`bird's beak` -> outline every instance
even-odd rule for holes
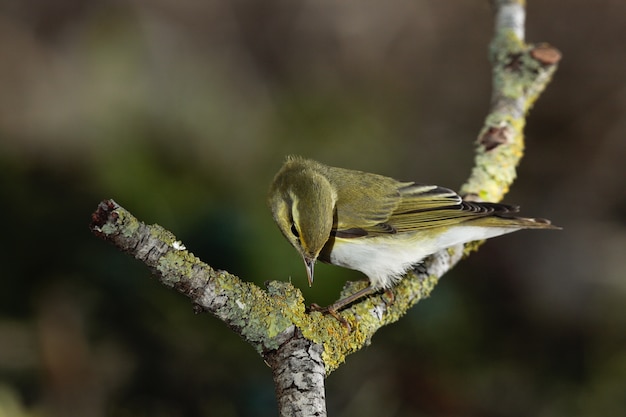
[[[304,260],[305,265],[307,273],[308,283],[309,281],[309,286],[312,286],[314,278],[314,268],[316,260],[315,258],[311,258],[305,257]]]

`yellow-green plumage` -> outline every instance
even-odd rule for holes
[[[454,191],[442,187],[399,181],[380,175],[327,166],[312,160],[291,156],[286,161],[274,179],[269,192],[269,204],[276,222],[283,234],[303,257],[312,284],[314,262],[318,260],[361,271],[367,275],[374,289],[390,287],[411,267],[427,256],[447,247],[466,242],[485,239],[525,228],[549,229],[554,228],[548,220],[516,217],[517,207],[501,204],[463,201]]]

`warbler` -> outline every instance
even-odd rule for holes
[[[335,311],[363,296],[382,289],[388,289],[401,279],[405,273],[430,255],[454,245],[490,238],[523,229],[557,229],[546,219],[517,217],[518,207],[496,203],[464,201],[458,194],[447,188],[413,182],[403,182],[381,175],[328,166],[315,161],[296,156],[289,156],[275,177],[269,190],[268,203],[279,229],[304,260],[309,284],[313,284],[316,260],[363,272],[369,278],[369,287],[332,305],[329,309]]]

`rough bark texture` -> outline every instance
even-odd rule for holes
[[[286,342],[277,350],[268,356],[267,360],[272,369],[281,416],[303,417],[308,416],[326,416],[326,411],[324,385],[325,373],[324,363],[321,356],[323,351],[322,346],[302,337],[301,333],[297,332],[295,337]]]

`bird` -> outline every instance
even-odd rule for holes
[[[441,250],[460,244],[487,239],[522,229],[559,229],[548,220],[539,218],[518,217],[518,206],[497,203],[466,201],[453,190],[439,186],[400,181],[383,175],[329,166],[314,160],[292,155],[288,157],[272,181],[268,194],[268,204],[275,222],[284,236],[304,260],[309,285],[313,285],[315,262],[319,261],[362,272],[369,280],[369,287],[334,303],[325,309],[333,314],[362,297],[381,290],[388,290],[401,280],[405,274],[429,256]]]

